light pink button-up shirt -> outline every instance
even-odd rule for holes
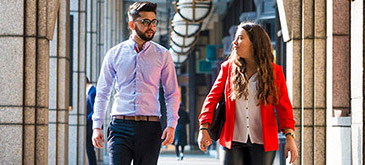
[[[164,89],[164,95],[166,103],[167,115],[167,126],[175,128],[177,124],[179,103],[180,94],[174,64],[171,55],[167,49],[152,41],[146,42],[143,46],[143,50],[139,51],[134,50],[137,44],[134,40],[130,38],[109,50],[104,59],[97,84],[97,90],[94,108],[94,113],[92,117],[93,121],[93,128],[101,128],[112,87],[114,79],[116,92],[114,96],[114,101],[110,115],[143,116],[161,116],[159,96],[160,81]]]

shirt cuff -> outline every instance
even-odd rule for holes
[[[93,122],[93,129],[98,128],[100,128],[101,130],[102,125],[102,121],[98,120],[94,121]]]
[[[167,127],[171,127],[176,128],[177,124],[177,121],[171,120],[169,120],[167,126]]]

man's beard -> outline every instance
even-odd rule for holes
[[[144,32],[152,31],[153,33],[151,37],[147,37],[142,31],[141,32],[137,26],[135,26],[135,30],[137,34],[141,39],[145,41],[149,41],[153,39],[155,32],[154,33],[152,29],[145,30],[147,31]]]

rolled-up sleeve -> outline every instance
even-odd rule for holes
[[[106,110],[108,103],[111,90],[113,82],[115,75],[115,70],[113,66],[113,59],[112,61],[113,53],[115,51],[109,50],[111,51],[108,51],[104,59],[101,69],[100,74],[97,85],[97,89],[94,107],[94,113],[92,117],[93,121],[93,128],[101,128],[103,123]]]
[[[179,101],[180,95],[175,68],[172,58],[171,54],[167,51],[164,54],[164,59],[165,57],[163,68],[161,72],[161,79],[164,90],[164,95],[166,103],[167,117],[167,127],[171,127],[175,128],[177,124],[177,121],[179,117],[178,115]]]

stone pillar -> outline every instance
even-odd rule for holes
[[[97,77],[96,72],[97,65],[96,61],[97,57],[97,39],[97,16],[96,18],[97,10],[97,1],[92,0],[88,0],[87,3],[87,45],[86,68],[87,76],[92,84],[96,86]]]
[[[111,13],[111,28],[112,26],[111,33],[111,43],[110,48],[116,45],[118,43],[116,42],[118,37],[116,36],[117,32],[117,19],[116,4],[116,0],[112,0],[110,1],[111,9],[110,7]]]
[[[125,22],[126,20],[122,18],[125,16],[122,16],[126,13],[123,13],[123,1],[119,1],[117,0],[116,3],[116,13],[117,19],[116,17],[117,28],[116,26],[117,31],[116,36],[117,36],[116,41],[118,43],[122,42],[124,40],[123,33],[123,26],[127,25],[126,24]]]
[[[101,66],[103,61],[102,61],[105,54],[104,45],[104,26],[105,28],[104,19],[104,0],[98,0],[97,2],[97,6],[96,11],[97,9],[97,16],[96,14],[97,20],[97,27],[96,32],[97,30],[97,34],[96,43],[97,41],[96,54],[97,58],[96,59],[96,73],[97,77],[99,77]]]
[[[49,68],[50,66],[49,91],[49,128],[48,145],[49,143],[48,152],[49,152],[48,159],[48,164],[67,164],[68,160],[68,124],[69,86],[69,64],[70,60],[69,55],[69,30],[70,26],[69,21],[69,1],[62,0],[60,4],[60,9],[57,18],[56,26],[54,35],[53,39],[50,43],[50,61]]]
[[[73,27],[72,26],[74,36],[73,41],[73,58],[73,68],[72,72],[73,80],[72,85],[73,89],[72,95],[73,101],[72,105],[73,105],[72,109],[69,113],[69,164],[85,164],[86,156],[85,148],[86,146],[85,141],[86,143],[86,126],[85,128],[86,120],[86,101],[85,103],[86,95],[85,87],[86,67],[86,13],[86,0],[71,0],[70,10],[70,14],[73,15],[74,20]]]
[[[314,134],[313,143],[313,148],[314,164],[322,165],[326,164],[326,155],[325,157],[326,149],[326,99],[326,47],[327,40],[326,31],[326,0],[313,0],[314,5],[313,12],[314,18],[312,19],[313,23],[312,27],[314,30],[313,44],[314,46],[313,69],[314,67],[313,80],[313,106],[313,111],[311,115],[312,117],[307,117],[313,120],[312,125]]]
[[[357,0],[351,2],[351,18],[350,33],[351,45],[350,43],[351,60],[350,64],[351,66],[350,70],[351,78],[351,116],[351,156],[352,164],[360,165],[364,163],[364,147],[363,149],[364,141],[364,135],[362,130],[364,129],[364,115],[363,117],[364,109],[364,66],[364,29],[364,1]]]
[[[304,120],[302,120],[304,113],[303,114],[302,90],[301,83],[303,78],[302,74],[303,74],[302,66],[303,68],[302,59],[302,22],[302,6],[300,0],[287,1],[289,0],[278,0],[278,6],[280,17],[281,26],[283,33],[283,39],[287,46],[287,55],[286,60],[287,69],[286,73],[287,73],[286,77],[289,95],[293,108],[294,118],[296,122],[295,128],[295,132],[297,136],[295,141],[298,148],[298,158],[296,162],[298,164],[303,164],[303,137],[303,130]]]
[[[297,137],[296,142],[299,152],[299,156],[296,164],[325,164],[326,134],[326,53],[326,44],[327,40],[326,33],[326,0],[298,0],[288,1],[284,0],[279,8],[280,16],[282,26],[284,34],[284,40],[287,45],[287,80],[289,93],[293,106],[294,117],[296,121],[296,131]]]
[[[196,65],[196,52],[193,52],[189,54],[188,68],[189,84],[188,92],[189,101],[188,99],[189,117],[191,122],[189,124],[189,137],[190,147],[193,149],[197,149],[197,145],[196,139],[197,129],[199,126],[198,120],[195,120],[199,117],[197,113],[199,112],[196,107],[197,94],[196,77],[196,69],[195,71]]]
[[[118,36],[121,38],[119,40],[120,42],[125,40],[128,39],[129,36],[127,36],[126,37],[125,32],[128,31],[128,26],[129,26],[127,21],[126,18],[128,18],[127,13],[128,10],[125,10],[126,7],[124,1],[119,1],[119,10],[118,8],[119,12],[118,15],[120,15],[119,20],[120,27],[118,28],[119,34]]]
[[[104,36],[104,55],[107,52],[110,47],[111,43],[110,37],[111,31],[111,15],[110,4],[110,0],[104,0],[104,30],[103,28]]]
[[[113,44],[112,35],[113,28],[112,21],[112,16],[114,12],[112,9],[112,1],[114,0],[104,0],[104,24],[103,28],[104,34],[104,50],[103,54],[99,55],[102,57],[100,59],[102,64],[103,61],[106,53],[110,48],[114,46]],[[109,124],[110,120],[110,116],[109,116],[112,104],[114,100],[114,97],[113,97],[115,93],[113,89],[111,92],[111,95],[108,106],[107,107],[104,122],[104,127],[103,131],[104,133],[104,137],[107,138],[106,136],[107,134],[107,128]],[[102,150],[103,150],[104,157],[108,157],[108,150],[107,146],[108,144],[107,140],[105,140],[105,144]],[[108,162],[110,160],[106,159],[105,158],[104,162]]]
[[[363,123],[364,125],[365,119],[365,89],[364,91],[365,87],[365,72],[363,72],[363,91],[362,89],[363,93]],[[365,148],[364,150],[365,146],[365,128],[363,124],[362,137],[363,135],[362,140],[362,161],[364,164],[365,160]],[[365,57],[365,34],[363,31],[363,69],[365,69],[365,59],[364,61]],[[362,6],[363,4],[363,28],[364,30],[365,22],[365,15],[364,17],[365,11],[365,6],[363,2]]]
[[[326,122],[327,122],[327,144],[327,158],[326,162],[329,164],[351,164],[351,118],[349,115],[351,106],[350,105],[350,49],[349,51],[350,41],[350,8],[349,10],[350,1],[342,0],[327,1],[327,18],[328,22],[327,35],[329,37],[328,42],[327,57],[327,85],[328,97]],[[331,155],[342,155],[337,157],[331,157]],[[340,112],[339,114],[335,114],[336,111]]]
[[[97,5],[97,1],[93,0],[87,0],[87,43],[86,48],[87,52],[86,57],[86,74],[89,79],[89,80],[96,88],[97,78],[97,73],[96,68],[98,68],[97,63],[97,31]],[[99,150],[95,147],[95,151],[97,154]],[[97,159],[98,162],[101,159]]]
[[[0,159],[2,164],[23,164],[27,163],[34,164],[47,164],[48,156],[48,109],[49,65],[49,42],[52,38],[55,24],[55,16],[58,10],[59,1],[53,0],[41,0],[31,1],[21,0],[19,1],[1,1],[0,10],[1,19],[0,30],[0,50],[1,54],[0,63],[1,68],[0,73],[0,90],[2,91],[0,97],[0,131],[2,132],[0,136],[0,148],[4,151],[0,153]]]

